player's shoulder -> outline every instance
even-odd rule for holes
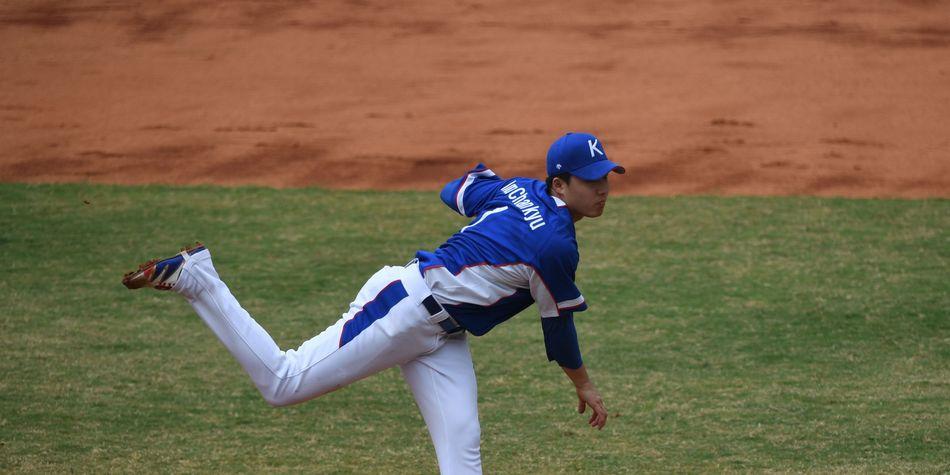
[[[516,176],[516,177],[505,178],[497,174],[484,163],[478,163],[475,167],[471,169],[460,179],[456,181],[465,186],[477,183],[483,187],[486,187],[498,195],[515,195],[519,194],[534,197],[536,202],[543,201],[537,198],[543,195],[547,195],[545,182],[534,178]]]
[[[574,222],[566,204],[558,198],[547,194],[545,189],[543,197],[544,202],[549,206],[549,214],[550,228],[548,231],[548,238],[546,242],[546,253],[564,254],[576,256],[578,251]]]
[[[549,257],[556,255],[563,255],[570,256],[578,254],[578,247],[575,235],[572,229],[568,229],[560,222],[553,222],[552,232],[547,233],[546,239],[542,248],[541,252]]]
[[[498,193],[511,199],[529,199],[532,203],[549,208],[555,208],[556,204],[546,192],[546,186],[545,182],[534,178],[524,177],[513,177],[501,180],[501,185],[498,189]]]
[[[557,220],[563,217],[562,207],[563,202],[547,194],[546,184],[542,181],[533,178],[521,177],[513,177],[502,181],[502,185],[497,190],[498,199],[514,206],[514,208],[532,214],[536,214],[545,219],[552,219]],[[550,227],[544,231],[550,231]]]
[[[548,194],[545,182],[530,178],[516,177],[514,182],[505,183],[509,190],[516,183],[525,189],[526,201],[530,200],[534,206],[527,209],[537,208],[544,225],[537,228],[540,233],[536,236],[536,246],[541,257],[549,257],[553,255],[577,255],[577,244],[574,224],[566,204],[558,198]],[[519,207],[524,206],[522,202]]]

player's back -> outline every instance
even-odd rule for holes
[[[442,193],[442,199],[451,209],[475,219],[433,252],[421,251],[417,254],[422,272],[434,295],[463,326],[476,335],[483,334],[499,323],[513,316],[537,301],[543,316],[557,316],[567,303],[574,305],[573,310],[582,310],[583,300],[573,283],[578,257],[573,224],[569,211],[559,199],[548,195],[544,183],[533,179],[519,177],[503,180],[481,165],[467,175],[448,184]]]

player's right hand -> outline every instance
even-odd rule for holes
[[[588,382],[585,384],[576,388],[577,395],[579,400],[578,407],[578,412],[583,414],[588,406],[592,409],[592,413],[588,423],[599,430],[605,426],[607,420],[608,414],[601,396],[596,388],[592,383]]]

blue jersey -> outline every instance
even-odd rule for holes
[[[536,302],[539,308],[549,358],[576,369],[581,364],[572,314],[588,308],[574,281],[579,258],[572,216],[563,201],[546,193],[545,184],[537,180],[519,177],[504,180],[480,163],[474,170],[446,185],[441,193],[441,200],[454,211],[474,219],[433,252],[419,251],[417,255],[421,271],[434,296],[459,323],[474,335],[482,335]]]

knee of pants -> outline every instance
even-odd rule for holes
[[[285,407],[293,404],[293,401],[286,392],[280,390],[280,380],[275,377],[267,384],[256,384],[258,390],[267,404],[273,407]]]
[[[314,395],[303,396],[292,390],[290,390],[283,385],[284,381],[275,379],[275,384],[269,387],[257,387],[266,403],[272,407],[276,408],[285,407],[297,404],[318,396]]]
[[[447,443],[435,445],[441,473],[481,473],[480,440],[480,432],[477,422],[473,428],[470,424],[465,432],[455,432]]]
[[[289,358],[285,352],[281,352],[280,360],[273,372],[269,368],[256,375],[252,375],[253,382],[264,399],[271,407],[283,407],[292,405],[301,402],[300,397],[293,389],[292,379],[290,376],[294,370],[293,358]]]
[[[480,444],[480,425],[476,414],[470,417],[456,418],[450,421],[446,428],[452,439],[452,445],[461,451],[469,451],[473,449],[477,451]]]
[[[285,407],[291,405],[286,401],[284,399],[272,397],[269,397],[265,394],[263,392],[264,398],[268,405],[274,408],[278,408]]]

